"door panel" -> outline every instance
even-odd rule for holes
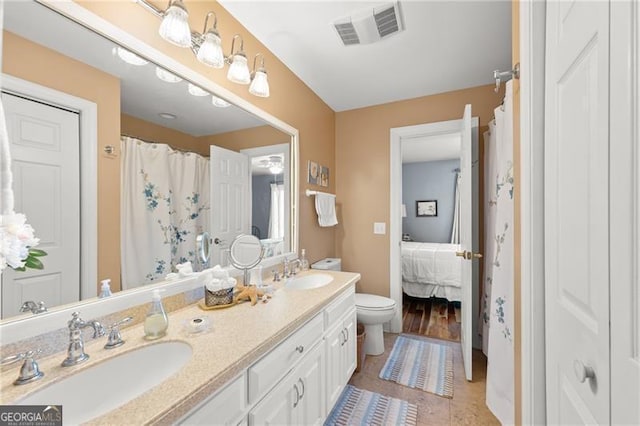
[[[609,8],[607,2],[548,2],[547,8],[545,147],[545,262],[547,342],[547,422],[555,424],[610,423],[609,395],[610,386],[609,363],[609,275],[610,271],[609,220],[609,165],[608,104]],[[592,368],[596,377],[581,382],[578,378],[580,363]]]
[[[42,258],[45,268],[41,270],[28,269],[24,272],[15,272],[9,268],[2,273],[2,318],[18,314],[20,306],[27,300],[44,301],[47,306],[55,306],[79,301],[80,293],[80,194],[79,161],[80,147],[78,114],[38,102],[9,94],[3,92],[2,99],[4,105],[12,155],[12,170],[14,179],[15,211],[25,214],[40,241],[38,248],[45,250],[49,254]]]

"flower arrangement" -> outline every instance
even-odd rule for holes
[[[37,269],[43,269],[43,264],[39,257],[45,256],[47,252],[34,248],[39,244],[39,239],[34,236],[34,230],[26,221],[26,215],[19,213],[12,212],[0,216],[0,272],[8,266],[15,270],[24,271],[28,268]]]

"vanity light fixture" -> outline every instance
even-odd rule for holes
[[[202,36],[199,37],[200,44],[196,55],[198,60],[204,64],[219,69],[224,67],[224,57],[221,44],[221,39],[217,30],[217,15],[213,12],[209,12],[206,17]],[[214,15],[214,21],[212,27],[207,30],[207,24],[210,16]]]
[[[231,104],[228,102],[214,95],[212,95],[212,104],[217,107],[221,108],[225,108],[230,106]]]
[[[129,64],[136,66],[143,66],[149,63],[144,59],[132,52],[119,46],[113,48],[112,53],[116,54],[121,60]]]
[[[228,80],[232,81],[232,82],[245,85],[250,83],[251,79],[246,56],[243,50],[243,39],[239,34],[233,35],[232,46],[230,55],[226,58],[226,62],[230,64],[230,66],[227,75]],[[235,40],[240,38],[240,47],[234,54]]]
[[[167,9],[164,11],[159,31],[160,36],[165,40],[177,46],[185,48],[189,48],[192,46],[191,37],[191,32],[188,21],[188,12],[182,0],[170,0]]]
[[[188,86],[188,90],[191,95],[199,97],[206,96],[210,95],[208,94],[210,93],[206,91],[198,86],[195,85],[189,82]]]
[[[156,75],[159,79],[168,83],[176,83],[182,81],[182,78],[181,78],[159,66],[156,66]]]
[[[269,97],[270,93],[266,70],[264,66],[264,54],[258,53],[254,56],[253,71],[251,74],[251,84],[249,88],[249,92],[254,95],[260,97]],[[256,61],[259,55],[261,59],[260,67],[256,69]]]

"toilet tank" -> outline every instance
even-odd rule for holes
[[[311,267],[313,269],[324,270],[328,270],[341,271],[341,258],[326,258],[312,264]]]

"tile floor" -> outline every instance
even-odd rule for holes
[[[418,406],[418,425],[496,425],[500,424],[486,406],[485,399],[486,358],[481,351],[474,351],[473,358],[473,381],[469,382],[465,380],[460,343],[433,339],[427,339],[442,344],[447,344],[453,348],[454,360],[454,394],[453,399],[444,398],[421,390],[409,388],[392,382],[380,379],[378,375],[383,366],[394,343],[397,334],[385,333],[385,353],[379,356],[367,356],[363,370],[353,375],[349,383],[357,387],[389,396],[406,400]]]

